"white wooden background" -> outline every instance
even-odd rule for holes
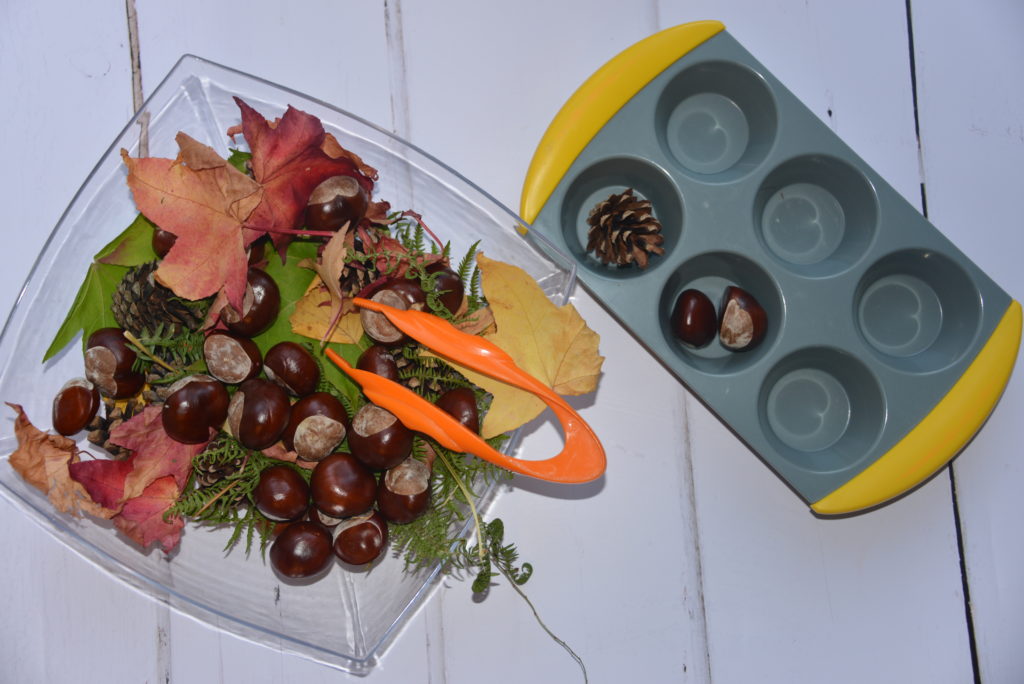
[[[1024,531],[1017,503],[1023,483],[1024,381],[1020,367],[988,425],[953,466],[911,496],[869,515],[841,520],[818,520],[584,293],[575,302],[599,334],[608,360],[598,394],[584,412],[604,440],[611,460],[604,484],[569,495],[562,489],[521,482],[501,500],[498,511],[538,572],[526,587],[546,620],[585,660],[593,682],[1024,682]],[[930,219],[1017,299],[1024,297],[1024,181],[1024,6],[1019,1],[653,0],[614,3],[607,0],[303,0],[285,1],[137,0],[143,87],[154,87],[182,53],[193,53],[298,89],[387,127],[433,153],[514,209],[533,148],[556,110],[580,82],[610,57],[660,28],[698,19],[716,18],[909,200],[920,207],[923,183]],[[7,503],[0,500],[0,682],[345,682],[354,678],[303,659],[248,643],[165,609],[128,589],[65,548]],[[0,90],[3,106],[0,200],[4,263],[0,271],[0,312],[9,311],[42,243],[81,181],[133,111],[125,2],[45,3],[0,0]],[[505,586],[477,605],[466,586],[455,581],[435,595],[383,657],[370,683],[572,682],[580,679],[575,663],[538,628],[525,605]],[[915,133],[914,76],[920,136]]]

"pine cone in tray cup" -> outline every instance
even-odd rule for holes
[[[158,262],[151,262],[134,268],[128,271],[113,293],[112,312],[120,327],[139,337],[160,333],[164,338],[176,337],[184,332],[198,330],[203,321],[202,316],[169,289],[156,282],[154,275]]]
[[[603,263],[624,266],[634,263],[644,270],[649,264],[649,255],[659,255],[664,254],[662,228],[660,223],[653,215],[650,201],[637,197],[631,187],[622,193],[614,194],[594,207],[588,217],[587,222],[589,226],[587,252],[594,252]]]

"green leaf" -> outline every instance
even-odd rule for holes
[[[125,266],[136,266],[156,260],[157,256],[152,246],[152,237],[156,226],[140,213],[133,222],[118,236],[97,253],[94,258],[98,262],[106,264]]]
[[[251,159],[252,154],[248,152],[244,152],[236,149],[231,149],[230,154],[227,161],[239,171],[248,174],[248,170],[246,167],[246,162]]]
[[[129,267],[108,264],[92,263],[89,268],[86,276],[64,321],[43,357],[44,362],[60,351],[81,331],[83,335],[83,343],[97,329],[118,325],[111,311],[112,295],[118,284],[127,272]]]

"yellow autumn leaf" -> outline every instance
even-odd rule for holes
[[[319,277],[315,277],[302,298],[296,303],[295,308],[289,319],[293,333],[318,340],[322,339],[330,324],[333,313],[331,294],[323,284]],[[358,313],[353,311],[343,315],[327,341],[339,343],[356,344],[364,333]]]
[[[518,267],[488,258],[481,253],[477,259],[482,278],[482,288],[496,322],[497,330],[484,338],[496,344],[512,357],[519,366],[560,394],[577,395],[595,391],[603,360],[598,352],[599,336],[587,327],[583,319],[570,303],[559,308],[550,301],[531,276]],[[481,428],[482,437],[488,438],[514,429],[532,420],[544,410],[545,404],[534,395],[460,366],[459,370],[471,381],[492,394],[494,399]]]

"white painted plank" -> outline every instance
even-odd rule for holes
[[[1021,199],[1024,181],[1024,52],[1019,33],[1024,24],[1024,5],[999,1],[972,4],[912,2],[924,174],[930,219],[1018,302],[1024,295],[1024,276],[1019,265],[1024,243]],[[1024,469],[1020,457],[1024,428],[1020,419],[1024,412],[1024,369],[1019,358],[1004,396],[983,430],[954,463],[981,680],[988,682],[1017,682],[1024,678],[1024,655],[1020,648],[1020,637],[1024,632],[1024,580],[1019,570],[1024,564],[1024,533],[1020,525],[1020,491],[1024,483]]]

